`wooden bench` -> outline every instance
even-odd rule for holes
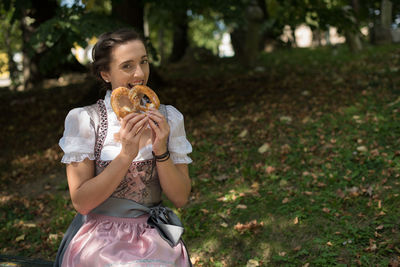
[[[53,262],[39,259],[31,259],[18,256],[2,255],[0,255],[0,267],[48,267],[53,266]]]

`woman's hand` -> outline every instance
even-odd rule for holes
[[[146,124],[150,119],[144,114],[135,113],[131,113],[124,117],[121,122],[121,128],[119,132],[119,137],[122,147],[120,154],[128,156],[133,160],[137,155],[139,148],[139,142],[142,134],[143,134]]]
[[[152,130],[152,141],[153,151],[156,155],[160,155],[166,152],[167,150],[167,140],[169,135],[170,129],[169,125],[166,119],[157,109],[153,108],[152,108],[147,112],[149,119],[149,124]]]

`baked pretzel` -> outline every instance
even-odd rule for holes
[[[152,107],[158,109],[160,104],[159,98],[158,97],[153,90],[146,86],[140,85],[136,85],[130,90],[125,87],[119,87],[113,90],[111,96],[111,104],[112,108],[118,117],[123,118],[130,113],[143,111],[144,112],[148,111]],[[145,94],[150,102],[149,104],[144,98]]]
[[[148,87],[143,85],[136,85],[130,90],[129,94],[129,98],[130,100],[134,105],[136,107],[141,111],[145,112],[152,108],[158,109],[160,105],[160,102],[158,97],[154,91]],[[150,103],[144,99],[144,96],[146,96],[150,102]]]

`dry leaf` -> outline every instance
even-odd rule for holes
[[[239,204],[235,207],[238,209],[247,209],[247,206],[243,204]]]
[[[23,241],[25,238],[25,234],[23,234],[19,236],[15,239],[16,242]]]
[[[228,226],[228,224],[224,222],[220,224],[222,227],[227,228]]]
[[[299,222],[298,217],[295,217],[294,221],[293,222],[295,225],[299,223],[297,222]]]
[[[266,169],[266,173],[269,174],[273,173],[276,169],[275,167],[271,166],[267,166]]]
[[[248,133],[248,130],[246,129],[245,129],[238,135],[240,138],[244,138]]]
[[[282,200],[282,204],[285,204],[289,202],[289,198],[285,197],[287,198],[285,198]]]
[[[295,251],[300,251],[302,247],[301,245],[297,246],[292,250]]]
[[[248,260],[248,261],[246,265],[246,267],[253,267],[260,266],[259,262],[257,260],[252,259]]]
[[[368,150],[366,146],[358,146],[357,149],[357,151],[362,152],[367,152]]]
[[[253,220],[253,221],[248,222],[244,224],[238,223],[234,226],[234,229],[240,232],[243,232],[248,230],[251,231],[256,231],[263,227],[264,225],[264,223],[262,222],[258,223],[257,220]]]
[[[221,174],[223,175],[220,175],[214,178],[215,180],[220,181],[224,181],[228,179],[230,177],[226,174]]]
[[[326,213],[330,213],[330,209],[325,207],[321,210]]]
[[[201,209],[201,211],[205,214],[209,213],[210,212],[206,209]]]
[[[264,143],[263,145],[258,148],[258,152],[261,154],[262,154],[266,152],[270,149],[270,145],[268,143]]]

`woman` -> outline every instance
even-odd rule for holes
[[[104,100],[100,100],[94,105],[71,110],[66,117],[64,134],[59,144],[65,153],[62,160],[67,166],[67,175],[72,203],[78,214],[67,231],[59,249],[55,265],[68,266],[192,266],[185,246],[180,237],[183,231],[180,221],[172,211],[160,205],[162,191],[176,207],[182,207],[187,203],[191,188],[187,165],[193,161],[186,155],[192,151],[192,147],[186,138],[182,113],[172,106],[161,106],[160,110],[152,109],[144,114],[132,113],[119,120],[111,107],[110,100],[111,91],[121,86],[131,88],[137,84],[146,85],[149,75],[148,55],[143,41],[136,32],[130,29],[123,29],[101,35],[93,50],[93,71],[109,88]],[[114,134],[119,134],[119,141],[114,140]]]

